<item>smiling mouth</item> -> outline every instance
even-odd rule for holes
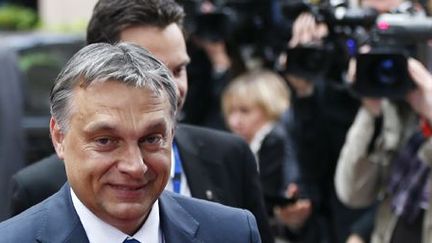
[[[131,199],[141,198],[145,193],[144,193],[146,186],[147,185],[123,185],[109,184],[109,186],[112,190],[117,198],[130,200]]]
[[[133,191],[139,190],[144,188],[146,186],[144,185],[122,185],[110,184],[111,187],[116,190]]]

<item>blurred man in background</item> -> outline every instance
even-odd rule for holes
[[[0,52],[0,112],[0,194],[3,195],[0,199],[0,221],[7,218],[9,214],[10,202],[9,193],[11,176],[25,165],[23,156],[24,152],[24,141],[23,132],[21,126],[22,122],[23,98],[21,83],[21,73],[18,67],[18,60],[15,54],[2,48]]]

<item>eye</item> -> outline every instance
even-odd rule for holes
[[[96,141],[98,144],[105,145],[109,144],[111,141],[109,138],[100,138],[96,139]]]
[[[155,134],[147,136],[146,137],[140,140],[140,143],[144,145],[151,145],[149,146],[161,145],[164,141],[164,137],[160,134]]]
[[[106,150],[113,148],[117,145],[118,141],[114,138],[110,137],[99,137],[94,140],[96,145],[99,149]]]
[[[178,67],[176,67],[173,71],[172,69],[172,74],[174,77],[178,77],[182,76],[182,74],[186,72],[186,65],[182,65]]]
[[[241,107],[240,106],[239,111],[241,114],[246,114],[250,113],[250,108],[246,107]]]

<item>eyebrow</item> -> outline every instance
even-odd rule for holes
[[[144,130],[150,131],[159,130],[167,131],[168,127],[168,121],[166,119],[162,118],[155,120],[145,126]]]
[[[93,122],[85,126],[84,125],[83,131],[87,133],[91,133],[99,131],[109,131],[113,132],[117,131],[114,124],[111,123],[106,121],[96,121],[98,122]]]
[[[84,127],[83,130],[86,133],[92,133],[96,132],[103,131],[114,133],[118,133],[119,131],[114,123],[105,121],[97,121],[92,123],[91,123]],[[147,124],[143,127],[143,131],[149,131],[160,130],[167,131],[168,124],[169,122],[164,118],[160,118],[154,120]]]

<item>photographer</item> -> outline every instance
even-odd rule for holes
[[[396,65],[392,70],[392,74],[383,76],[358,70],[356,75],[350,72],[357,79],[353,87],[360,83],[365,86],[364,78],[369,80],[365,87],[374,88],[374,90],[363,89],[366,93],[362,94],[362,105],[348,134],[338,162],[335,178],[336,189],[339,197],[346,205],[355,208],[360,208],[374,204],[378,201],[379,205],[375,220],[371,243],[431,242],[431,232],[428,228],[430,224],[428,219],[429,198],[429,166],[432,156],[426,152],[431,148],[428,141],[429,134],[428,129],[431,119],[431,103],[430,99],[432,82],[431,76],[423,65],[415,59],[408,59],[404,66]],[[388,83],[384,82],[388,76],[394,81]],[[401,89],[402,86],[414,86],[407,89]],[[404,1],[405,9],[409,4]],[[391,1],[395,3],[399,2],[402,7],[401,1]],[[385,6],[377,4],[377,8]],[[407,67],[406,76],[403,71]],[[408,80],[412,78],[412,85]],[[395,7],[386,10],[397,9]],[[375,1],[366,1],[370,3]]]
[[[376,224],[372,238],[372,242],[394,243],[401,242],[428,242],[432,240],[430,205],[429,197],[431,180],[429,174],[432,157],[432,143],[430,139],[430,125],[432,121],[432,76],[421,63],[414,59],[408,59],[408,72],[415,83],[416,88],[408,93],[404,100],[392,101],[385,99],[376,99],[364,98],[363,103],[349,132],[338,162],[335,179],[336,187],[339,198],[346,204],[352,207],[365,207],[380,199],[379,209],[376,217]],[[417,126],[422,120],[422,127]]]
[[[190,6],[189,27],[186,31],[190,32],[187,41],[187,46],[188,54],[191,58],[191,63],[187,66],[189,85],[189,90],[181,118],[182,122],[222,130],[228,130],[225,124],[220,103],[222,91],[226,87],[230,80],[246,70],[243,60],[241,60],[237,44],[230,36],[232,34],[235,23],[235,14],[234,10],[216,1],[205,0],[203,1],[188,1],[194,6]]]
[[[336,145],[332,148],[337,148],[337,140],[331,138],[338,132],[342,136],[335,136],[342,139],[340,146],[343,146],[344,134],[344,130],[343,126],[334,126],[332,131],[332,124],[343,116],[348,119],[351,118],[351,113],[345,112],[340,112],[341,103],[334,103],[331,105],[323,105],[329,100],[335,100],[334,96],[331,91],[336,91],[326,82],[309,82],[304,78],[295,77],[295,75],[289,75],[288,80],[297,92],[298,96],[303,96],[303,102],[305,97],[312,97],[316,96],[325,98],[317,99],[320,109],[315,109],[315,112],[309,112],[310,116],[315,118],[315,124],[320,124],[318,129],[314,132],[313,119],[308,120],[313,122],[305,126],[305,122],[299,122],[307,129],[298,129],[300,134],[300,143],[298,151],[302,170],[302,175],[311,177],[307,165],[318,166],[324,162],[330,168],[335,165],[338,157],[327,157],[327,164],[325,160],[326,157],[318,152],[325,154],[331,144]],[[318,193],[314,193],[320,195],[325,199],[317,200],[312,197],[313,202],[314,212],[318,212],[318,216],[313,214],[309,221],[313,221],[314,217],[320,219],[319,215],[327,221],[330,228],[330,232],[336,232],[335,237],[330,242],[340,241],[355,242],[368,242],[367,234],[359,235],[364,232],[373,227],[373,216],[369,211],[366,220],[355,221],[359,212],[350,211],[341,206],[338,200],[327,199],[332,197],[332,193],[326,195],[322,185],[326,182],[322,180],[306,180],[309,185],[305,188],[319,188]],[[290,46],[302,45],[319,44],[321,40],[321,35],[327,31],[331,34],[336,28],[331,25],[324,25],[322,21],[318,23],[314,16],[310,14],[302,14],[296,20],[293,27],[293,37],[290,42]],[[408,13],[416,15],[418,11],[410,2],[405,2],[397,0],[388,0],[384,1],[372,0],[367,0],[362,2],[362,6],[372,8],[378,11],[378,14],[387,13]],[[313,133],[317,139],[324,138],[324,145],[318,141],[314,143],[309,143],[309,148],[312,147],[313,151],[302,145],[302,141],[307,140],[307,134]],[[306,103],[302,102],[304,107],[311,107],[311,102]],[[362,206],[374,206],[375,199],[368,204]],[[334,193],[333,185],[331,184],[329,191]],[[293,102],[295,107],[302,103],[297,102]],[[317,149],[320,145],[323,149],[320,151]],[[363,193],[354,192],[356,196]],[[346,239],[348,231],[351,235]],[[314,164],[306,161],[316,161]],[[356,231],[361,224],[360,231]],[[298,113],[295,119],[299,120]],[[325,61],[319,64],[325,65]],[[305,158],[309,157],[309,160],[305,160]],[[322,209],[317,209],[317,205]],[[323,129],[322,133],[319,128]]]
[[[346,89],[341,89],[339,85],[331,81],[324,75],[318,77],[312,70],[304,70],[297,72],[288,70],[285,75],[290,86],[293,90],[294,97],[292,102],[294,113],[294,134],[301,175],[299,187],[294,189],[288,188],[287,195],[297,194],[301,198],[308,201],[308,205],[293,205],[276,209],[276,214],[287,227],[287,237],[294,242],[309,242],[313,243],[322,242],[345,242],[348,235],[350,225],[364,212],[347,209],[337,199],[334,188],[333,181],[337,158],[344,141],[345,135],[353,120],[359,104],[357,100],[352,97]],[[327,26],[322,23],[317,23],[311,13],[302,13],[295,20],[292,29],[292,37],[288,45],[293,48],[312,45],[319,46],[328,32]],[[286,56],[298,64],[300,60],[296,57],[292,57],[289,52]],[[317,64],[324,66],[329,64],[324,62]],[[304,60],[308,63],[316,60]]]

